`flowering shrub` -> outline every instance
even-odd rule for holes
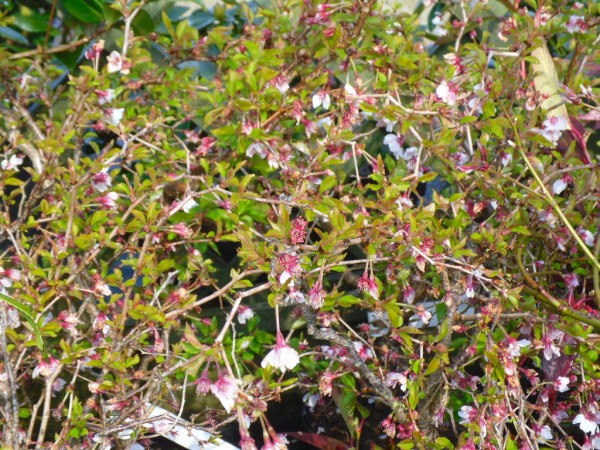
[[[31,8],[15,2],[0,19],[2,91],[0,107],[2,238],[0,322],[0,441],[8,448],[145,448],[149,436],[164,432],[149,425],[152,406],[158,404],[181,416],[187,398],[202,397],[203,408],[193,411],[194,421],[218,433],[225,422],[238,421],[240,448],[285,448],[292,435],[322,448],[375,445],[383,448],[474,449],[600,448],[599,290],[598,187],[598,4],[594,2],[430,2],[409,13],[386,9],[372,0],[349,2],[228,2],[209,11],[193,2],[69,0]],[[266,413],[290,391],[301,392],[316,428],[274,430]],[[326,429],[325,415],[345,425]]]

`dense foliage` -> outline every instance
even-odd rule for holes
[[[432,1],[406,13],[370,0],[325,3],[298,0],[227,2],[208,10],[201,2],[158,0],[136,2],[97,0],[5,2],[0,17],[0,231],[2,244],[0,314],[0,443],[7,448],[145,448],[150,434],[170,432],[149,425],[148,414],[156,404],[218,433],[224,424],[237,421],[241,449],[287,447],[283,431],[305,431],[301,438],[321,448],[520,449],[557,448],[600,449],[600,370],[598,363],[600,320],[598,149],[599,3],[564,1]],[[274,430],[267,411],[294,391],[303,397],[314,428]],[[200,407],[183,410],[187,399],[201,397]]]

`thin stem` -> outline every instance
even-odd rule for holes
[[[516,142],[516,146],[527,166],[530,171],[545,195],[545,200],[549,203],[565,225],[581,249],[589,259],[592,265],[598,270],[600,270],[600,264],[597,258],[592,253],[576,231],[552,195],[548,190],[526,154],[521,143],[517,128],[514,122],[511,122]]]

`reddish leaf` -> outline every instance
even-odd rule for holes
[[[342,441],[329,437],[319,434],[314,433],[296,432],[290,432],[286,435],[293,437],[309,444],[319,449],[324,450],[348,450],[350,447]]]

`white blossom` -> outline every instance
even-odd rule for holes
[[[278,369],[283,372],[288,369],[291,370],[299,363],[299,356],[297,352],[285,342],[283,335],[278,331],[276,338],[276,346],[266,355],[261,364],[264,369],[268,366]]]

